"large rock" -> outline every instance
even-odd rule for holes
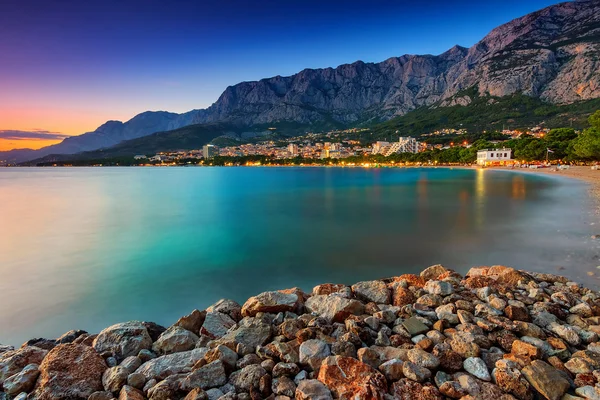
[[[427,268],[420,273],[420,276],[426,280],[426,281],[433,280],[437,280],[439,276],[447,272],[448,270],[444,267],[443,266],[438,264],[439,265],[434,265]]]
[[[241,311],[241,305],[233,300],[229,299],[221,299],[214,304],[210,306],[206,309],[206,312],[218,312],[226,314],[231,318],[237,322],[242,318]]]
[[[181,385],[184,391],[190,391],[196,388],[207,389],[219,387],[223,385],[227,382],[226,374],[223,362],[220,360],[215,360],[190,373],[183,381]]]
[[[368,365],[352,358],[337,356],[330,356],[323,361],[320,368],[318,376],[318,380],[325,384],[333,393],[337,398],[352,399],[350,398],[365,399],[383,399],[387,389],[387,383],[385,377],[379,372]]]
[[[189,314],[180,318],[174,325],[179,326],[197,335],[199,334],[199,331],[203,323],[206,316],[206,311],[200,311],[196,309]]]
[[[23,392],[27,393],[31,391],[33,388],[39,375],[39,366],[36,364],[29,364],[22,370],[18,373],[12,376],[5,380],[3,384],[4,392],[10,395],[16,395]]]
[[[222,337],[227,333],[230,328],[234,326],[236,322],[227,314],[214,311],[216,312],[207,312],[204,322],[200,330],[201,334],[213,339]]]
[[[267,371],[261,366],[256,364],[252,364],[232,373],[229,378],[229,383],[235,387],[237,391],[242,392],[249,392],[251,388],[258,389],[260,381],[263,376],[267,375]]]
[[[237,344],[241,343],[254,349],[257,346],[266,344],[271,335],[271,324],[257,318],[244,318],[239,323],[237,329],[231,331],[223,336],[223,341],[232,341]]]
[[[288,294],[276,291],[272,291],[268,292],[264,292],[247,300],[243,306],[241,312],[243,317],[254,316],[259,312],[270,313],[276,313],[289,311],[293,311],[298,307],[299,298],[297,295],[292,293]]]
[[[390,291],[385,283],[381,281],[377,280],[375,281],[365,281],[357,283],[351,286],[352,291],[357,298],[365,302],[373,302],[379,304],[390,304],[391,300],[391,296]]]
[[[174,325],[167,329],[152,346],[153,351],[158,354],[168,354],[186,351],[193,349],[199,339],[197,335],[182,327]]]
[[[336,322],[342,322],[350,315],[361,315],[364,311],[364,305],[359,301],[352,299],[348,299],[336,294],[329,295],[315,295],[311,297],[306,301],[305,306],[308,312],[317,314],[329,321]]]
[[[570,386],[569,382],[556,369],[544,361],[538,360],[534,360],[531,364],[524,367],[521,372],[532,386],[543,396],[549,400],[559,400],[568,389]]]
[[[205,356],[207,352],[207,348],[199,348],[193,350],[161,356],[150,360],[141,365],[135,372],[143,374],[147,381],[154,379],[163,379],[171,375],[178,374],[184,370],[193,367],[193,365]]]
[[[57,346],[47,354],[40,366],[40,375],[35,388],[35,400],[66,400],[87,399],[92,393],[102,390],[102,376],[107,367],[105,361],[98,353],[88,346],[77,344],[63,344]]]
[[[142,322],[136,321],[131,321],[113,325],[101,331],[94,341],[93,344],[94,349],[99,353],[109,352],[118,359],[123,359],[129,356],[134,356],[144,349],[150,349],[152,345],[152,339],[146,327]]]
[[[315,379],[306,379],[299,382],[295,392],[295,400],[333,400],[331,392],[323,383]]]
[[[307,366],[316,371],[318,370],[320,366],[322,361],[331,354],[330,348],[324,341],[316,339],[311,339],[313,340],[308,340],[302,343],[299,348],[299,359],[300,363]]]
[[[107,369],[102,376],[102,380],[103,386],[106,391],[117,394],[126,383],[129,375],[129,371],[121,366],[116,366]]]
[[[19,372],[29,364],[40,364],[48,352],[48,351],[32,346],[28,346],[15,350],[11,350],[0,354],[0,385],[9,377]]]

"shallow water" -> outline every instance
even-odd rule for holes
[[[19,344],[32,337],[55,337],[72,328],[96,332],[114,323],[134,319],[154,321],[167,325],[195,308],[203,309],[223,296],[241,301],[261,291],[297,286],[310,290],[316,283],[333,282],[348,283],[418,271],[437,262],[463,273],[471,266],[501,264],[532,270],[563,274],[596,288],[597,280],[586,273],[597,269],[598,244],[589,238],[593,231],[586,185],[569,179],[490,170],[434,169],[241,168],[0,168],[0,343]]]

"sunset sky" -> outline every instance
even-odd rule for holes
[[[354,1],[279,0],[257,1],[224,0],[216,1],[98,0],[7,0],[0,3],[0,151],[15,148],[37,148],[60,141],[66,136],[92,131],[107,120],[127,120],[144,110],[163,110],[181,112],[209,106],[228,85],[278,75],[290,75],[303,69],[334,66],[359,60],[376,62],[404,54],[438,54],[457,44],[470,47],[495,27],[514,18],[555,3],[551,1],[490,0],[485,2],[432,0],[425,2],[390,0]]]

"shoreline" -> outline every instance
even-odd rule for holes
[[[348,285],[326,283],[315,286],[310,293],[297,288],[260,293],[241,305],[231,300],[221,300],[202,311],[196,309],[167,328],[150,322],[131,321],[116,324],[96,334],[72,330],[57,339],[32,339],[18,349],[0,345],[0,399],[163,400],[167,399],[204,400],[304,400],[420,398],[428,399],[465,398],[533,399],[598,398],[600,389],[600,293],[558,275],[523,271],[503,266],[473,267],[463,276],[438,264],[422,271],[419,275],[409,274]]]

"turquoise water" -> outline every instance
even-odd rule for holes
[[[75,168],[18,169],[0,168],[0,343],[19,344],[32,337],[55,337],[72,328],[96,332],[113,323],[134,319],[154,321],[167,325],[195,308],[201,309],[224,297],[241,301],[261,291],[299,286],[309,291],[316,283],[333,282],[348,283],[418,271],[438,262],[464,273],[473,265],[503,264],[531,270],[557,272],[594,286],[596,282],[586,271],[596,271],[598,247],[589,238],[592,230],[586,186],[578,181],[501,171],[449,169],[233,168]]]

